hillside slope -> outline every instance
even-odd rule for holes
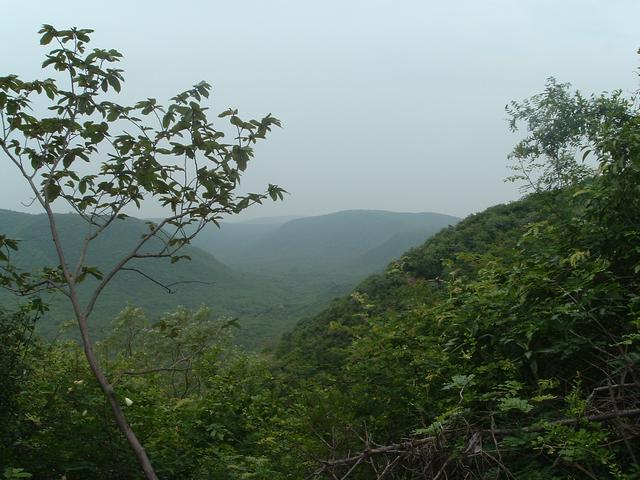
[[[353,290],[365,296],[379,313],[402,306],[406,298],[407,283],[403,277],[388,272],[397,270],[397,264],[412,277],[412,285],[421,280],[437,284],[446,271],[448,262],[455,260],[457,255],[463,253],[481,253],[494,252],[513,247],[528,224],[539,220],[543,217],[544,201],[540,198],[531,198],[502,205],[497,205],[477,214],[469,216],[455,225],[442,230],[426,240],[419,246],[404,252],[399,262],[392,264],[385,272],[369,276]],[[312,372],[340,368],[343,363],[344,350],[350,344],[351,338],[344,330],[332,328],[333,323],[349,324],[350,320],[363,313],[362,302],[350,295],[336,300],[315,317],[303,320],[290,332],[284,336],[279,348],[280,355],[293,368],[299,371],[304,364]]]
[[[400,253],[406,244],[405,230],[421,224],[421,230],[411,230],[411,241],[418,242],[455,218],[434,214],[401,214],[365,211],[361,212],[342,212],[324,217],[291,220],[287,218],[225,224],[221,230],[211,225],[195,243],[183,251],[193,259],[172,264],[166,258],[132,262],[129,266],[138,269],[161,284],[172,284],[173,294],[133,270],[120,272],[102,294],[93,315],[93,331],[96,338],[101,338],[113,317],[128,304],[141,307],[153,318],[180,305],[193,308],[206,303],[217,314],[239,317],[241,328],[237,335],[239,343],[254,348],[267,344],[292,327],[299,319],[311,316],[319,311],[332,299],[346,293],[367,274],[383,267],[392,256]],[[46,216],[0,210],[0,231],[21,241],[20,250],[13,259],[26,270],[57,264]],[[93,243],[88,257],[89,263],[106,272],[148,228],[142,220],[130,218],[116,223]],[[74,214],[59,214],[57,220],[69,263],[75,262],[87,226]],[[49,338],[56,334],[60,325],[72,317],[71,310],[63,297],[47,297],[52,309],[40,323],[40,332]],[[0,297],[4,303],[17,301],[3,291]],[[212,252],[219,251],[224,261],[202,249],[198,245],[207,247]],[[96,282],[88,280],[81,292],[85,293]],[[367,248],[379,241],[384,243],[369,253]]]
[[[203,304],[210,305],[217,314],[251,317],[270,310],[274,302],[284,302],[282,289],[260,279],[236,273],[209,254],[195,247],[187,247],[183,253],[191,256],[192,260],[170,264],[168,259],[139,260],[129,264],[162,284],[175,284],[172,288],[176,293],[168,293],[165,289],[133,271],[122,271],[104,291],[96,307],[93,328],[98,338],[114,316],[128,304],[140,306],[152,317],[173,309],[179,304],[193,308]],[[51,243],[48,223],[45,214],[36,215],[0,210],[0,230],[9,236],[20,240],[20,249],[12,259],[22,268],[29,270],[58,263]],[[88,256],[88,262],[104,271],[127,252],[147,228],[144,222],[130,217],[125,221],[117,222],[94,242]],[[74,262],[86,231],[86,224],[74,214],[56,215],[69,263]],[[52,309],[40,323],[41,332],[48,337],[54,334],[61,323],[71,317],[71,311],[62,297],[54,296],[49,298]],[[87,290],[96,283],[88,279],[82,291],[86,296]],[[3,302],[16,301],[10,295],[3,293]]]
[[[307,458],[307,473],[315,468],[327,478],[376,478],[376,472],[388,465],[399,478],[430,478],[445,470],[449,478],[598,478],[636,479],[640,407],[640,340],[638,318],[640,299],[640,250],[638,246],[638,209],[624,207],[639,204],[637,189],[617,189],[621,183],[606,178],[586,181],[578,187],[532,195],[520,201],[493,207],[433,236],[425,244],[410,251],[313,318],[301,322],[283,340],[276,353],[282,382],[294,391],[286,400],[294,404],[297,417],[307,419],[289,435],[311,432],[322,441],[309,440],[307,445],[288,444],[298,452],[297,462],[285,463],[283,470],[290,471]],[[388,447],[375,454],[380,463],[357,461],[372,454],[369,439]],[[624,174],[637,176],[637,170],[629,168]],[[329,459],[319,465],[313,458]]]

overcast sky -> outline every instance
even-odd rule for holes
[[[517,187],[502,181],[508,174],[506,156],[518,137],[508,131],[504,106],[511,100],[520,100],[542,91],[546,77],[553,76],[586,92],[620,89],[630,93],[638,88],[640,0],[524,0],[386,1],[322,0],[167,1],[111,0],[105,2],[24,0],[5,4],[0,40],[0,75],[15,73],[26,79],[43,77],[39,67],[46,49],[38,45],[37,29],[45,22],[60,28],[75,26],[95,29],[92,45],[124,53],[125,85],[121,104],[152,96],[163,101],[202,79],[214,85],[211,105],[216,112],[234,106],[249,117],[271,112],[282,120],[284,128],[259,145],[242,189],[261,191],[268,182],[280,184],[291,193],[284,202],[251,209],[244,218],[277,215],[309,215],[356,208],[401,211],[434,211],[462,216],[518,197]],[[0,163],[0,208],[23,210],[29,196],[5,160]]]

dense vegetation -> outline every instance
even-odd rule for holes
[[[208,312],[176,311],[152,326],[139,309],[128,309],[117,318],[110,337],[100,345],[112,373],[134,403],[128,408],[162,478],[301,478],[319,467],[315,460],[345,457],[351,452],[408,439],[438,437],[438,446],[373,458],[380,470],[399,455],[405,468],[440,470],[447,462],[450,476],[470,470],[486,478],[634,478],[635,422],[622,416],[613,423],[597,421],[597,416],[615,411],[637,411],[637,320],[636,279],[628,270],[637,264],[637,250],[627,251],[623,263],[595,251],[600,239],[582,206],[585,193],[552,192],[488,210],[446,230],[390,266],[385,273],[368,279],[355,291],[312,320],[301,324],[281,345],[278,357],[269,361],[240,352],[231,346],[229,326],[210,318]],[[16,413],[5,427],[11,465],[26,466],[39,479],[56,473],[71,478],[129,476],[136,466],[126,455],[104,409],[104,404],[73,343],[17,345],[28,365],[10,404]],[[558,228],[558,211],[582,210],[569,220],[576,229]],[[482,433],[483,445],[473,433],[496,431],[496,446],[490,433]],[[375,479],[369,467],[358,475]],[[411,478],[408,473],[397,472],[395,478]],[[472,456],[468,449],[483,447]]]
[[[123,382],[132,382],[126,389],[134,403],[129,409],[142,419],[154,417],[156,409],[171,412],[178,417],[145,427],[143,435],[158,435],[157,444],[167,443],[165,425],[172,422],[191,438],[197,438],[195,430],[185,425],[181,415],[201,415],[197,412],[213,401],[222,410],[215,413],[220,424],[207,423],[206,428],[221,430],[217,437],[232,453],[227,460],[239,470],[255,468],[242,462],[266,462],[266,458],[243,458],[236,450],[248,455],[261,450],[264,437],[252,433],[253,428],[265,435],[273,428],[272,421],[283,422],[278,436],[293,434],[294,427],[303,438],[309,426],[304,420],[320,398],[306,388],[325,389],[326,372],[344,369],[352,338],[345,325],[360,323],[364,297],[379,302],[380,311],[400,305],[425,287],[403,281],[397,265],[392,265],[385,274],[370,278],[358,289],[359,293],[338,301],[333,307],[311,321],[302,324],[282,345],[276,369],[268,369],[265,361],[242,353],[231,346],[229,329],[222,320],[212,320],[211,313],[203,310],[196,314],[181,309],[152,326],[140,309],[129,308],[117,317],[109,336],[101,345],[109,371]],[[92,385],[89,373],[81,362],[78,347],[71,342],[29,345],[31,372],[24,377],[20,394],[12,398],[24,401],[12,433],[25,441],[15,454],[15,459],[50,458],[42,473],[31,472],[42,476],[48,471],[66,472],[69,479],[78,468],[78,479],[87,474],[85,469],[119,475],[135,469],[135,463],[122,460],[115,431],[98,433],[109,417],[101,406],[100,392]],[[533,219],[539,203],[530,201],[495,207],[439,234],[422,247],[407,255],[399,262],[414,270],[442,274],[442,266],[427,265],[433,259],[451,257],[460,249],[479,250],[493,245],[492,240],[502,237],[501,243],[508,243],[510,231]],[[81,425],[89,426],[90,411],[96,430],[90,437],[95,444],[104,445],[105,458],[97,459],[93,450],[79,458],[62,451],[78,452],[88,437],[70,434]],[[171,461],[194,451],[195,445],[179,434],[162,448],[177,455]],[[199,477],[195,466],[184,465],[171,474],[159,464],[159,474],[169,476],[190,471],[188,476]],[[281,394],[296,399],[294,410],[285,407]],[[292,456],[282,468],[291,469],[299,459]],[[218,453],[203,454],[217,464],[221,461]],[[34,421],[47,423],[47,433],[39,431]],[[123,374],[120,372],[149,372],[144,375]],[[343,322],[342,330],[329,322]],[[43,409],[49,413],[46,419],[41,418]],[[292,423],[299,414],[301,425]],[[59,436],[65,437],[65,442],[54,441]]]
[[[638,102],[615,94],[586,98],[550,80],[544,93],[508,108],[515,127],[524,121],[529,135],[513,151],[516,173],[533,191],[518,202],[493,207],[435,235],[316,316],[299,324],[271,355],[251,355],[238,350],[231,341],[233,322],[215,317],[207,310],[176,309],[154,323],[140,309],[128,308],[115,318],[109,336],[95,346],[109,377],[117,385],[130,418],[161,478],[288,479],[310,478],[557,479],[632,479],[640,477],[640,151]],[[73,342],[45,343],[31,336],[34,310],[26,308],[1,315],[3,386],[1,456],[5,478],[138,478],[138,470],[105,408],[105,401]]]

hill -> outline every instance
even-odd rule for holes
[[[437,471],[446,471],[449,478],[519,478],[537,480],[548,478],[637,478],[630,455],[638,451],[638,315],[638,240],[627,243],[636,226],[640,209],[620,213],[614,222],[630,222],[613,231],[608,227],[620,205],[609,206],[610,197],[595,207],[570,191],[538,194],[510,204],[495,206],[444,230],[408,252],[312,318],[300,322],[271,356],[252,356],[224,346],[215,334],[208,350],[194,340],[204,331],[217,331],[216,323],[178,311],[166,317],[165,324],[177,325],[178,339],[167,339],[162,328],[149,327],[133,313],[139,333],[131,347],[131,333],[122,329],[111,337],[116,366],[123,371],[152,371],[151,375],[124,377],[120,388],[136,402],[131,414],[144,434],[159,471],[169,478],[199,478],[201,472],[250,474],[256,478],[377,478],[386,470],[395,478],[436,478]],[[29,412],[54,411],[48,429],[26,429],[38,439],[63,438],[66,443],[59,450],[86,451],[78,436],[64,435],[70,422],[75,430],[86,424],[82,411],[104,403],[99,392],[82,391],[83,404],[69,394],[50,407],[48,390],[29,384],[28,396],[40,400]],[[90,378],[75,368],[74,353],[55,345],[38,359],[37,370],[48,381],[52,371],[73,386]],[[178,341],[195,365],[183,379],[163,357]],[[133,466],[114,461],[104,448],[86,464],[85,469],[135,471]],[[95,421],[91,435],[104,443],[110,440],[102,424]],[[34,452],[54,450],[55,441],[32,441]],[[230,453],[220,453],[210,439],[215,434]],[[589,188],[592,200],[602,191]],[[48,462],[57,466],[59,454]],[[608,215],[599,215],[603,204]]]
[[[283,291],[270,283],[234,272],[211,255],[190,245],[183,251],[193,259],[172,264],[167,259],[139,260],[130,264],[163,285],[176,284],[171,288],[176,293],[169,293],[160,286],[133,271],[121,271],[106,289],[96,306],[93,329],[97,338],[102,336],[111,319],[128,304],[142,307],[152,318],[181,305],[193,308],[206,304],[212,307],[216,314],[242,316],[247,326],[251,326],[251,320],[272,309],[274,303],[284,302]],[[48,223],[45,214],[36,215],[0,210],[0,230],[9,236],[20,240],[20,249],[13,259],[18,265],[27,270],[58,263],[51,243]],[[89,264],[94,265],[104,271],[126,252],[147,228],[143,221],[132,218],[116,223],[94,242],[88,256]],[[61,214],[56,217],[69,260],[73,264],[85,234],[86,226],[80,218],[72,214]],[[64,298],[53,296],[48,299],[51,303],[51,310],[40,323],[40,330],[46,337],[55,334],[60,324],[72,316]],[[3,293],[3,302],[16,301],[10,295]],[[94,284],[91,280],[87,280],[83,293]],[[252,329],[246,328],[242,333],[249,337]]]
[[[638,371],[639,359],[638,311],[639,289],[638,210],[622,206],[638,204],[637,190],[616,190],[622,183],[605,178],[586,181],[578,187],[539,193],[510,204],[495,206],[437,234],[355,288],[314,317],[300,322],[283,340],[276,353],[281,381],[295,392],[284,396],[304,422],[287,433],[296,440],[307,431],[320,439],[300,448],[290,442],[300,458],[328,458],[315,468],[327,477],[376,478],[376,472],[389,466],[402,479],[405,471],[422,472],[406,478],[432,478],[437,471],[447,471],[449,478],[464,478],[472,472],[483,478],[525,478],[635,478],[638,473],[629,457],[638,451]],[[500,455],[501,465],[481,452]],[[637,169],[630,168],[624,173],[637,179]],[[284,471],[295,469],[295,463],[285,464]],[[358,460],[375,456],[366,464]]]
[[[239,317],[238,341],[245,346],[255,347],[269,343],[301,319],[317,313],[332,299],[345,293],[367,274],[380,268],[399,251],[406,239],[394,237],[420,225],[412,240],[418,242],[455,218],[433,214],[399,214],[388,212],[355,211],[302,219],[277,218],[237,223],[224,223],[221,229],[211,226],[194,244],[183,251],[193,259],[172,264],[166,258],[134,262],[130,265],[162,284],[174,284],[172,293],[135,271],[122,271],[105,290],[95,309],[93,331],[96,339],[103,336],[112,318],[128,304],[142,307],[152,319],[180,305],[193,308],[206,303],[216,314]],[[57,263],[50,237],[46,216],[0,210],[0,231],[12,238],[20,239],[20,250],[13,259],[23,268],[29,270]],[[130,218],[115,224],[93,244],[88,257],[90,263],[104,271],[126,252],[147,228],[143,220]],[[69,262],[73,263],[85,234],[86,225],[74,214],[59,214],[57,219]],[[40,332],[51,339],[62,324],[73,316],[63,297],[48,297],[52,309],[40,323]],[[4,304],[16,300],[4,292],[1,297]],[[88,279],[83,292],[94,283]]]
[[[409,247],[418,245],[438,231],[457,222],[458,218],[452,216],[428,212],[422,213],[407,213],[370,210],[348,210],[325,215],[300,218],[281,223],[246,223],[224,224],[218,233],[209,229],[193,243],[199,247],[215,254],[226,264],[247,269],[273,273],[329,272],[347,277],[362,276],[383,268],[390,260],[400,255]]]
[[[367,314],[382,313],[399,308],[403,310],[406,301],[408,288],[406,278],[395,274],[399,269],[412,277],[411,286],[423,282],[438,283],[452,267],[448,265],[462,254],[482,254],[492,252],[496,254],[515,245],[528,224],[538,221],[544,216],[545,204],[541,198],[532,197],[525,200],[494,206],[478,214],[471,215],[450,228],[444,229],[429,238],[420,245],[404,252],[399,262],[393,262],[384,272],[380,272],[366,278],[355,287],[356,297],[350,295],[337,299],[315,317],[303,320],[290,332],[284,336],[278,350],[282,361],[301,375],[342,368],[352,337],[345,334],[345,329],[334,329],[335,324],[349,325],[352,320],[356,321],[363,312],[362,296],[367,299],[366,304],[376,306]],[[372,260],[360,257],[356,260],[371,264]],[[411,234],[404,234],[412,240]]]

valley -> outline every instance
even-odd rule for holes
[[[363,210],[340,212],[322,216],[293,219],[271,219],[268,223],[252,222],[222,223],[221,228],[209,224],[182,253],[192,258],[172,264],[168,259],[137,260],[130,265],[131,270],[121,272],[105,290],[97,305],[93,325],[95,338],[100,339],[107,333],[113,318],[128,305],[140,307],[153,319],[179,305],[190,308],[206,305],[218,316],[238,318],[237,342],[245,347],[255,349],[270,346],[299,320],[317,313],[333,298],[343,295],[369,274],[382,270],[386,264],[409,248],[420,244],[429,236],[457,221],[456,217],[431,213],[414,214]],[[13,259],[18,266],[27,270],[55,265],[54,252],[45,215],[33,215],[3,210],[0,214],[0,230],[21,241]],[[147,228],[143,220],[131,218],[116,223],[111,231],[97,241],[88,258],[90,264],[105,272]],[[50,309],[39,322],[39,330],[47,339],[58,335],[60,326],[73,316],[63,297],[54,295],[48,298]],[[56,216],[69,252],[78,251],[85,234],[85,224],[76,216],[68,214]],[[90,277],[81,292],[96,284]],[[11,296],[3,291],[5,301],[12,301]]]

